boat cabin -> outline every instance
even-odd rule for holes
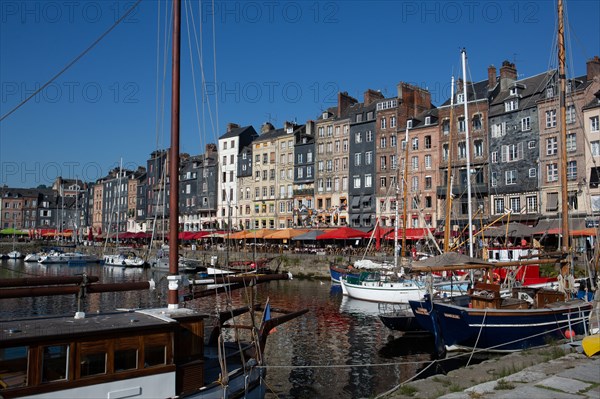
[[[157,309],[152,310],[91,314],[81,320],[70,317],[48,317],[7,321],[0,321],[0,398],[24,397],[63,398],[103,397],[112,398],[139,397],[169,397],[196,390],[204,385],[203,364],[204,320],[207,316],[188,309]]]

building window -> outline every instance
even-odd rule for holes
[[[483,140],[474,140],[474,155],[476,158],[480,158],[483,157]]]
[[[556,126],[557,120],[557,112],[555,109],[553,110],[546,111],[546,128],[551,128]]]
[[[372,151],[367,151],[365,154],[365,165],[370,165],[372,164],[372,160],[373,154],[372,156]]]
[[[386,177],[380,177],[380,187],[382,188],[386,188],[387,186],[387,181]]]
[[[360,188],[361,186],[361,177],[359,176],[354,176],[353,178],[354,188]]]
[[[418,137],[417,139],[416,137],[412,139],[412,150],[418,150],[419,148],[419,142]]]
[[[464,142],[459,142],[458,145],[458,159],[465,159],[466,157],[466,143]]]
[[[362,141],[362,133],[360,132],[356,132],[355,135],[355,143],[361,143]]]
[[[413,192],[414,192],[418,191],[419,187],[419,179],[417,176],[413,176],[412,179],[411,188]]]
[[[432,156],[430,154],[426,154],[424,158],[425,162],[425,168],[427,169],[431,169],[432,165]]]
[[[381,171],[385,171],[387,167],[387,157],[385,156],[380,156],[380,169]]]
[[[396,147],[397,145],[397,136],[395,135],[391,135],[390,138],[390,146],[392,147]]]
[[[568,204],[571,210],[577,210],[578,208],[578,202],[577,191],[570,191],[572,192],[568,192]]]
[[[518,99],[515,98],[505,102],[505,112],[508,112],[513,111],[518,109]]]
[[[373,140],[373,135],[372,130],[371,132],[370,130],[365,133],[365,141],[368,142],[372,142]]]
[[[596,132],[600,131],[600,124],[598,115],[590,118],[590,131],[592,132]]]
[[[535,168],[529,168],[529,172],[528,174],[530,178],[535,178],[537,175],[537,169]]]
[[[566,148],[568,152],[572,152],[576,151],[576,134],[574,133],[568,133],[566,139]]]
[[[520,212],[521,208],[520,201],[520,197],[514,197],[510,198],[510,210],[513,212]]]
[[[479,114],[477,114],[473,116],[472,123],[473,130],[480,130],[482,127],[481,115]]]
[[[390,119],[390,128],[395,128],[396,126],[396,118],[395,116],[391,116]]]
[[[491,128],[491,134],[492,138],[496,138],[503,137],[506,133],[506,124],[507,123],[503,122],[501,123],[497,123],[492,125]]]
[[[495,198],[494,201],[494,212],[497,214],[503,214],[505,211],[504,202],[504,198]]]
[[[425,189],[431,189],[432,187],[432,177],[430,176],[426,176],[425,179]]]
[[[546,155],[556,155],[558,152],[558,141],[557,137],[552,137],[547,139],[546,140]]]
[[[527,196],[526,199],[527,212],[530,213],[535,213],[538,211],[537,202],[537,196]]]
[[[442,122],[442,130],[443,134],[449,134],[450,128],[450,122],[448,119],[444,119]]]
[[[418,170],[418,156],[413,156],[411,159],[411,169],[414,171]]]
[[[576,180],[577,178],[577,161],[573,160],[567,162],[567,180]]]
[[[448,144],[443,144],[442,149],[442,159],[445,161],[447,161],[449,156],[448,147],[449,149]]]
[[[575,107],[574,105],[570,105],[568,106],[567,107],[567,123],[571,123],[575,122]]]
[[[497,185],[497,172],[491,172],[491,185],[492,187],[496,187]]]
[[[517,170],[510,170],[505,172],[505,177],[506,185],[513,185],[517,183]]]
[[[366,174],[365,177],[365,187],[367,188],[372,187],[372,175],[370,174]]]
[[[547,182],[553,182],[558,181],[558,164],[556,163],[552,163],[547,165]]]
[[[490,153],[491,163],[496,163],[498,162],[497,157],[497,151],[495,151]]]
[[[361,161],[362,155],[361,153],[356,153],[355,156],[355,166],[359,166],[361,165]]]
[[[521,119],[521,130],[523,131],[527,131],[531,130],[531,121],[530,117],[526,117]]]
[[[465,132],[466,127],[465,126],[465,118],[463,117],[459,117],[458,120],[458,132],[461,133]]]
[[[600,156],[600,141],[596,140],[597,141],[591,141],[590,146],[591,144],[591,150],[592,156]]]
[[[387,140],[385,136],[382,136],[380,139],[380,148],[386,148],[387,144]]]
[[[502,162],[512,162],[517,161],[523,158],[523,142],[517,144],[505,145],[502,146]]]
[[[386,118],[384,117],[382,117],[380,127],[381,125],[381,129],[386,129]]]

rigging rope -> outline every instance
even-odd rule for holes
[[[0,122],[2,121],[42,91],[70,68],[90,51],[115,28],[126,18],[130,15],[133,11],[142,1],[138,0],[118,19],[98,38],[94,41],[85,49],[57,73],[30,95],[2,116],[0,118]]]

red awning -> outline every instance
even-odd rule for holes
[[[433,231],[433,228],[407,228],[405,233],[406,239],[414,240],[418,240],[423,238],[428,235],[428,231],[431,232]],[[404,229],[398,229],[398,239],[401,239],[404,233]],[[394,234],[387,234],[386,239],[390,240],[394,240]]]
[[[317,240],[338,239],[348,239],[367,238],[370,236],[369,233],[365,233],[365,232],[347,227],[342,227],[337,229],[331,230],[321,235],[316,238]]]

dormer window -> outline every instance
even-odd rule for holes
[[[410,129],[413,127],[413,120],[407,120],[407,128]]]
[[[517,87],[513,87],[511,88],[510,89],[510,95],[513,96],[517,95],[518,91]]]
[[[518,99],[515,98],[505,102],[505,112],[508,112],[513,111],[518,109]]]
[[[554,87],[552,86],[548,86],[546,89],[546,98],[550,98],[554,97]]]
[[[464,103],[465,98],[464,97],[464,93],[460,93],[458,94],[457,95],[457,103]]]
[[[428,116],[426,117],[425,118],[425,125],[430,125],[431,123],[431,118],[432,117]]]

